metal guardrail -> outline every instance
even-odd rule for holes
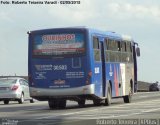
[[[149,90],[150,83],[141,81],[138,81],[138,90],[136,91],[141,92],[148,92]]]

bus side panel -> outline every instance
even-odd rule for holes
[[[130,91],[131,87],[132,88],[132,92],[134,92],[134,70],[133,63],[129,63],[125,65],[125,79],[126,83],[125,94],[123,95],[128,95]]]
[[[95,62],[94,66],[93,70],[94,68],[94,74],[93,72],[94,76],[93,75],[94,79],[93,83],[95,84],[95,95],[101,97],[102,97],[102,69],[101,62]]]
[[[134,78],[134,72],[133,65],[132,63],[128,64],[122,63],[107,63],[106,66],[106,80],[111,82],[112,86],[112,97],[119,97],[123,96],[128,95],[130,90],[131,84],[131,80],[135,79]],[[133,82],[132,86],[133,88],[131,89],[134,89],[133,85],[134,87],[134,82]]]
[[[112,97],[116,97],[123,96],[125,92],[125,64],[123,65],[119,63],[106,63],[106,81],[109,81],[111,83],[112,91]]]

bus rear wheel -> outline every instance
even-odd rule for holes
[[[64,99],[60,100],[57,102],[59,103],[58,106],[60,109],[65,109],[66,107],[66,100]]]
[[[97,99],[95,99],[94,101],[93,99],[93,104],[96,106],[100,106],[101,104],[101,100]]]
[[[85,99],[82,99],[78,101],[79,108],[80,107],[84,107],[85,105]]]
[[[111,91],[111,87],[109,83],[107,93],[107,98],[105,100],[105,104],[103,105],[109,106],[111,103],[112,94]]]
[[[56,100],[48,100],[48,104],[50,109],[54,109],[57,108],[58,104],[57,104]]]
[[[58,108],[63,109],[66,107],[66,100],[60,99],[52,99],[54,100],[50,100],[49,99],[48,104],[50,108],[50,109],[54,109]]]
[[[4,100],[4,104],[9,104],[9,100]]]

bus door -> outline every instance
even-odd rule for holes
[[[106,70],[105,63],[105,55],[104,46],[104,42],[102,41],[100,41],[100,46],[101,50],[100,48],[101,52],[101,61],[102,65],[101,63],[102,67],[102,74],[101,72],[102,76],[102,90],[103,94],[102,92],[103,96],[104,97],[105,97],[105,93],[106,89],[105,90],[106,86],[106,81],[105,83],[106,79],[106,73],[105,68]]]

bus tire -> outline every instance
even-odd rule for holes
[[[30,103],[34,103],[35,102],[34,99],[30,99]]]
[[[129,94],[125,96],[123,96],[124,103],[131,103],[132,97],[132,85],[130,88]]]
[[[66,100],[64,99],[60,100],[59,101],[59,105],[57,106],[61,109],[65,109],[66,107]]]
[[[4,100],[4,104],[9,104],[9,100]]]
[[[95,99],[94,101],[93,99],[93,104],[96,106],[100,106],[101,105],[101,101],[97,99]]]
[[[79,107],[84,107],[85,105],[85,99],[80,99],[78,102]]]
[[[124,103],[131,103],[131,95],[130,94],[123,97]]]
[[[50,109],[54,109],[57,108],[58,104],[57,105],[57,101],[53,100],[48,100],[48,104]]]
[[[108,106],[111,105],[111,99],[112,97],[111,88],[110,84],[108,84],[107,97],[105,100],[105,101],[104,105]]]

